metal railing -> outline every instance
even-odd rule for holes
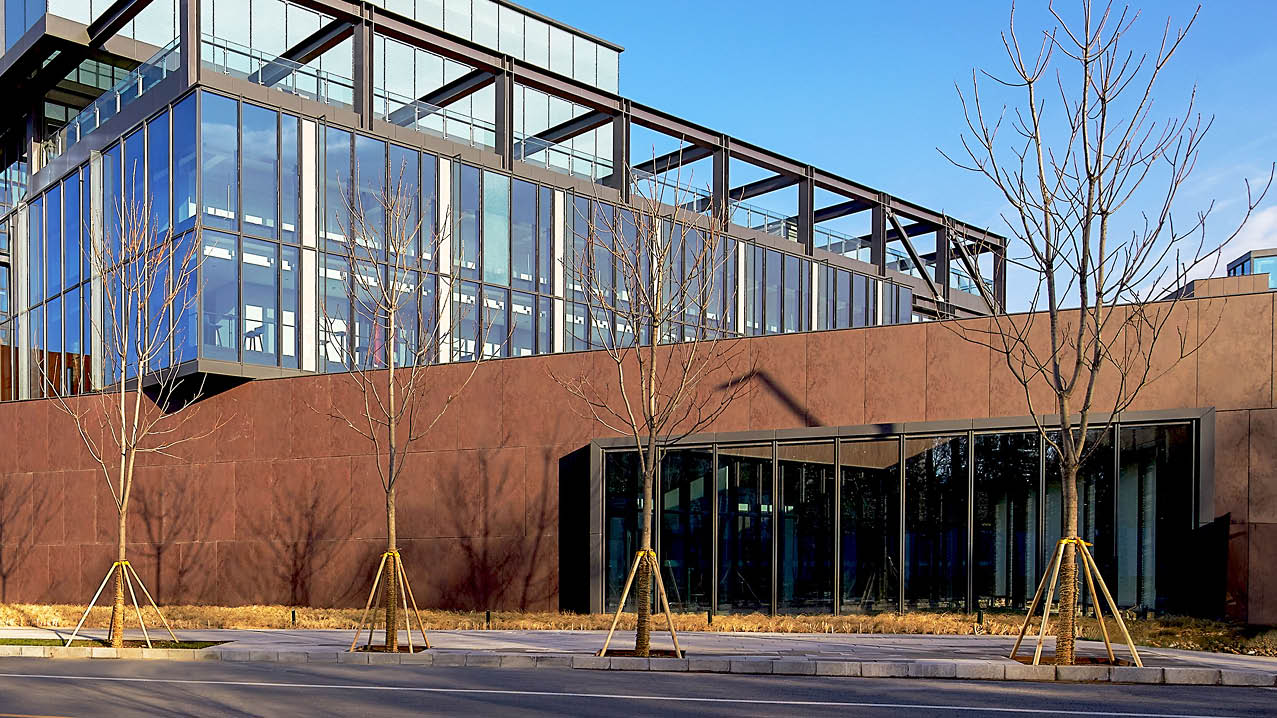
[[[136,100],[180,67],[180,55],[179,40],[175,39],[143,63],[138,66],[69,121],[67,125],[43,143],[42,150],[44,165],[58,157]]]
[[[201,60],[203,67],[257,84],[344,109],[353,109],[354,92],[352,79],[274,56],[212,35],[204,34],[201,43]]]

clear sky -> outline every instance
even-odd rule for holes
[[[951,166],[935,148],[960,151],[958,136],[964,127],[954,82],[969,84],[973,67],[1001,71],[1007,67],[999,33],[1007,27],[1009,0],[874,2],[859,0],[760,2],[717,0],[524,0],[524,5],[626,47],[621,60],[621,91],[625,96],[1004,234],[999,197],[988,181]],[[1191,34],[1165,74],[1157,101],[1163,115],[1182,110],[1195,84],[1199,111],[1216,117],[1195,172],[1181,195],[1180,208],[1187,216],[1216,199],[1211,234],[1224,234],[1244,196],[1243,179],[1265,177],[1277,153],[1277,3],[1270,0],[1207,0]],[[1130,48],[1152,48],[1168,18],[1182,25],[1198,5],[1180,0],[1147,0],[1131,5],[1142,13]],[[1229,259],[1251,246],[1277,245],[1277,192],[1273,192],[1245,233],[1224,252]],[[1016,22],[1023,36],[1053,23],[1042,0],[1019,3]],[[1057,8],[1073,10],[1074,0],[1057,0]]]

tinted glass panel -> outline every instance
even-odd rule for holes
[[[1039,486],[1039,435],[1035,433],[981,434],[974,438],[974,532],[973,580],[976,599],[980,607],[1006,607],[1023,608],[1035,592],[1038,581],[1038,517],[1040,505]]]
[[[967,494],[968,486],[967,436],[961,435],[906,440],[905,542],[905,608],[961,609],[965,607],[966,589]]]
[[[1194,542],[1194,499],[1192,426],[1184,424],[1166,426],[1122,427],[1117,493],[1118,515],[1117,537],[1118,559],[1117,601],[1120,605],[1150,608],[1160,612],[1191,614],[1219,605],[1218,584],[1205,580],[1184,566],[1195,556],[1200,557],[1202,566],[1218,557]]]
[[[778,551],[778,610],[828,612],[833,610],[834,556],[835,535],[834,528],[835,478],[833,442],[778,446],[778,463],[780,474],[780,527],[777,535]]]
[[[237,277],[238,243],[236,237],[206,230],[203,234],[203,253],[201,265],[202,284],[200,293],[203,329],[202,334],[202,357],[235,361],[238,357],[238,282]]]
[[[615,610],[635,555],[639,547],[641,500],[640,496],[642,485],[638,455],[632,452],[610,452],[605,455],[605,539],[606,543],[605,560],[605,596],[606,610],[611,611]],[[633,604],[634,591],[631,591],[628,603]]]
[[[662,520],[659,553],[663,579],[671,611],[701,611],[711,607],[713,539],[712,529],[713,511],[712,495],[713,485],[712,452],[708,449],[684,449],[669,452],[662,461],[661,472],[660,501]]]
[[[772,452],[770,444],[751,447],[723,447],[719,453],[718,486],[718,511],[719,529],[718,610],[722,612],[768,612],[771,606],[772,580],[772,521],[773,509]]]
[[[206,227],[235,229],[237,225],[238,191],[238,107],[236,101],[209,93],[201,93],[201,125],[203,222]]]
[[[277,113],[245,102],[242,107],[243,138],[246,146],[253,149],[244,155],[242,185],[244,189],[244,206],[243,229],[247,233],[263,237],[275,237],[277,230],[278,175],[279,169],[277,150],[278,135],[277,128],[278,119]]]
[[[842,610],[846,612],[870,612],[896,609],[899,579],[900,445],[898,440],[843,441],[840,448],[841,486],[841,576]]]

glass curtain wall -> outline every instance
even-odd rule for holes
[[[657,549],[672,606],[677,610],[729,613],[865,613],[900,610],[1023,610],[1047,567],[1044,553],[1059,537],[1059,516],[1051,510],[1051,462],[1036,431],[1014,431],[851,438],[785,442],[667,449],[661,465]],[[1121,437],[1116,444],[1097,433],[1099,450],[1118,474],[1088,465],[1086,482],[1115,484],[1115,492],[1083,491],[1080,495],[1082,515],[1095,515],[1113,508],[1118,521],[1114,539],[1087,524],[1096,556],[1112,554],[1110,587],[1120,606],[1187,614],[1202,610],[1193,573],[1176,570],[1191,551],[1196,526],[1196,423],[1124,424],[1109,433]],[[605,451],[605,593],[608,610],[613,610],[638,542],[638,465],[633,450]]]

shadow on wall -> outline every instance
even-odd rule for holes
[[[752,370],[742,376],[741,380],[749,382],[751,385],[744,395],[738,398],[738,401],[749,401],[751,394],[761,391],[776,397],[785,409],[804,426],[809,427],[823,426],[825,422],[812,414],[805,404],[777,383],[768,371]],[[721,391],[726,390],[730,387],[730,383],[724,383],[715,388]],[[757,428],[776,428],[774,427],[753,427]]]
[[[35,544],[34,522],[54,508],[50,506],[48,493],[34,491],[34,479],[32,474],[12,474],[0,478],[0,602],[7,602],[25,566],[26,560]]]

